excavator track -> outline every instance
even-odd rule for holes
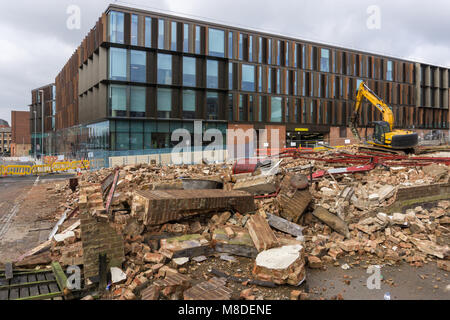
[[[368,145],[358,145],[358,150],[362,152],[365,151],[372,151],[376,152],[387,153],[395,155],[401,155],[403,156],[409,154],[407,153],[411,153],[407,151],[409,150],[395,150],[393,149],[380,147]]]

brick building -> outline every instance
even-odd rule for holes
[[[353,111],[358,84],[363,81],[390,105],[394,111],[397,128],[414,129],[422,135],[432,129],[449,130],[449,76],[448,68],[385,56],[223,25],[114,5],[110,5],[56,78],[56,128],[59,139],[55,144],[58,152],[88,152],[98,150],[123,151],[174,147],[170,134],[180,127],[192,132],[194,119],[203,120],[203,129],[214,128],[224,132],[228,129],[280,129],[280,145],[290,147],[325,141],[333,145],[342,144],[351,139],[348,121]],[[368,103],[364,103],[361,116],[361,128],[370,127],[370,123],[381,119],[381,114]],[[261,137],[255,136],[260,144]]]
[[[12,127],[11,144],[11,156],[16,157],[29,156],[31,149],[31,142],[30,119],[30,112],[24,111],[12,111],[11,114]]]
[[[2,119],[0,119],[0,156],[8,156],[10,155],[11,135],[11,128],[8,123],[8,122]]]

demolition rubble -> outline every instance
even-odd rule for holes
[[[74,192],[66,185],[51,191],[66,195],[65,210],[55,217],[55,222],[64,214],[65,219],[51,240],[20,258],[21,265],[39,265],[39,256],[49,248],[51,259],[66,267],[72,265],[82,266],[86,288],[99,284],[100,298],[126,300],[176,299],[195,300],[265,299],[264,288],[291,287],[291,299],[308,299],[301,286],[307,280],[309,269],[325,269],[330,265],[339,266],[341,257],[353,257],[352,263],[345,268],[374,265],[394,265],[402,262],[418,267],[432,262],[445,271],[450,271],[450,214],[449,159],[433,160],[399,159],[392,157],[387,160],[360,155],[350,149],[305,156],[285,155],[280,163],[272,159],[272,167],[254,166],[242,173],[234,166],[221,164],[185,166],[166,166],[136,165],[83,173]],[[221,261],[223,265],[242,264],[241,273],[231,274],[211,267],[201,268],[213,260]],[[349,163],[359,165],[357,169],[342,170]],[[236,291],[238,282],[247,289]]]

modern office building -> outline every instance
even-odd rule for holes
[[[449,73],[447,68],[270,34],[115,5],[111,4],[56,78],[56,152],[82,152],[96,150],[135,150],[172,147],[171,134],[177,128],[186,128],[192,132],[194,119],[203,120],[203,129],[216,128],[224,132],[228,129],[279,129],[281,146],[297,146],[320,140],[337,146],[353,139],[347,124],[354,107],[356,92],[359,84],[362,80],[393,108],[397,128],[412,128],[423,134],[432,129],[447,130],[449,121]],[[361,127],[369,127],[372,121],[381,120],[381,113],[365,102],[361,117]]]
[[[12,131],[11,138],[11,157],[19,157],[26,156],[30,155],[31,147],[31,141],[30,118],[30,112],[24,111],[11,111],[11,120],[12,124],[11,127]]]
[[[49,84],[31,91],[32,102],[30,105],[29,126],[31,133],[31,148],[32,154],[41,155],[42,153],[47,154],[54,152],[55,148],[53,141],[57,138],[54,133],[56,128],[55,120],[56,108],[56,88],[54,84]]]
[[[8,123],[8,122],[2,119],[0,119],[0,156],[8,156],[10,155],[11,137],[11,128]]]

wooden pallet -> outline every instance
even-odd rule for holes
[[[13,277],[7,280],[8,270],[0,270],[0,300],[61,300],[65,297],[63,293],[65,285],[64,281],[65,277],[63,273],[61,276],[62,269],[59,265],[52,265],[52,269],[38,270],[30,270],[22,269],[13,271]]]

